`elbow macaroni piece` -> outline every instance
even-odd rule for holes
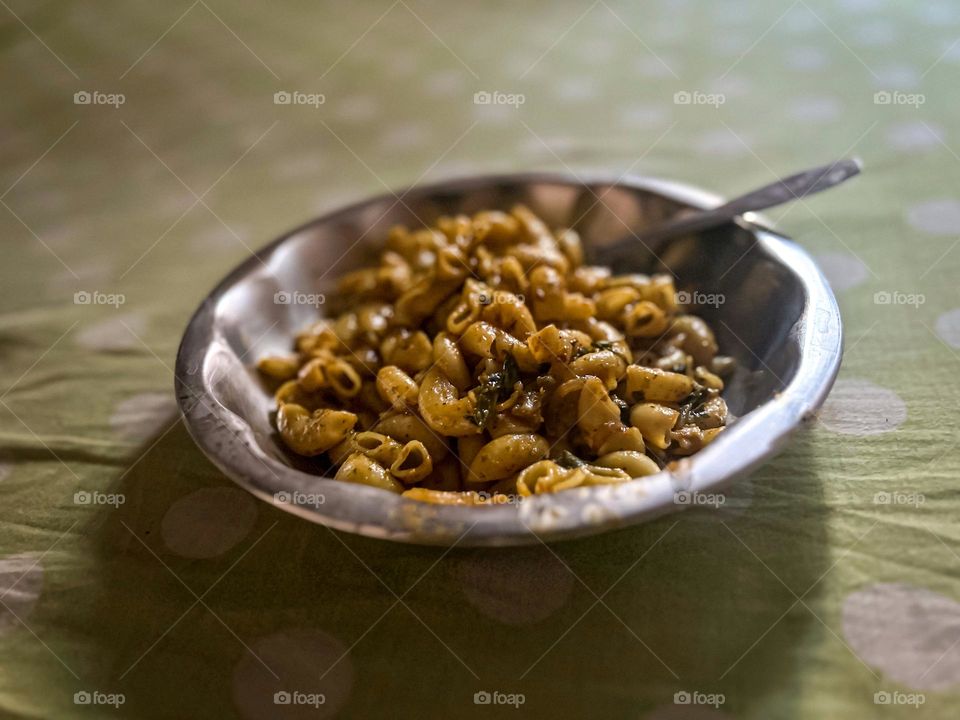
[[[721,393],[734,361],[721,355],[709,324],[680,308],[671,276],[616,273],[609,268],[586,265],[580,236],[571,229],[553,229],[529,209],[520,205],[507,212],[496,210],[438,218],[432,228],[391,228],[378,265],[346,273],[331,296],[331,312],[294,337],[294,354],[261,358],[256,366],[276,395],[276,425],[281,441],[296,454],[326,457],[337,480],[368,485],[423,502],[480,506],[510,502],[512,498],[627,481],[657,473],[669,463],[703,449],[723,431],[729,414]]]

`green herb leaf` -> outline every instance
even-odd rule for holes
[[[497,404],[504,401],[510,397],[516,384],[519,380],[519,368],[513,356],[508,353],[505,358],[502,368],[499,372],[490,373],[481,385],[475,392],[476,404],[471,420],[482,429],[486,427],[492,416]]]
[[[564,450],[553,460],[559,465],[567,469],[572,469],[583,466],[587,463],[575,455],[568,450]]]
[[[690,421],[691,417],[696,417],[699,410],[704,403],[712,397],[710,390],[703,386],[697,385],[693,391],[680,403],[680,416],[676,427],[682,427]]]
[[[622,423],[628,427],[630,424],[630,405],[618,396],[612,391],[608,395],[618,407],[620,411],[620,418]]]

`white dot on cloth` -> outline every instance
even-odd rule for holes
[[[427,94],[434,96],[451,96],[455,95],[465,87],[466,83],[462,72],[455,69],[435,71],[423,79],[423,86]]]
[[[744,76],[733,74],[728,74],[711,82],[709,86],[709,92],[714,93],[722,93],[728,101],[730,97],[741,97],[748,94],[752,87],[751,82]]]
[[[126,313],[90,324],[81,326],[75,336],[75,342],[82,347],[91,350],[102,352],[120,352],[144,348],[137,336],[142,337],[146,330],[147,324],[146,317],[139,313]]]
[[[863,26],[854,31],[853,37],[858,44],[865,46],[879,46],[890,45],[896,40],[897,36],[896,30],[892,24],[886,21],[877,21]]]
[[[333,110],[339,119],[352,122],[365,122],[375,119],[380,112],[380,103],[376,97],[371,95],[351,95],[335,102]]]
[[[960,21],[960,12],[954,7],[947,3],[941,4],[936,4],[927,2],[915,6],[914,10],[919,20],[926,24],[940,26],[951,24],[955,24]]]
[[[201,488],[181,498],[171,505],[161,523],[161,535],[167,547],[173,552],[183,557],[198,559],[207,559],[221,555],[234,547],[249,534],[257,518],[257,502],[247,493],[239,489],[230,487]]]
[[[686,40],[689,34],[685,23],[667,20],[653,24],[649,29],[649,35],[644,30],[644,35],[656,38],[657,45],[677,45]],[[623,29],[622,24],[611,15],[612,22],[616,22],[619,29]]]
[[[663,78],[681,74],[681,68],[678,59],[674,57],[667,57],[661,54],[657,56],[652,55],[640,57],[633,65],[637,73],[643,77],[654,78]]]
[[[895,392],[864,379],[838,379],[819,413],[820,419],[829,430],[843,435],[862,436],[876,435],[894,430],[906,420],[907,416],[906,404]]]
[[[417,68],[420,58],[419,53],[413,50],[405,50],[401,49],[391,53],[389,62],[385,64],[384,70],[387,76],[394,77],[404,76],[413,74]]]
[[[572,591],[574,579],[571,573],[551,552],[541,547],[515,549],[509,553],[477,553],[461,559],[458,570],[462,589],[469,602],[486,616],[509,625],[521,625],[538,622],[552,614],[565,604]]]
[[[615,52],[615,45],[606,39],[598,38],[592,38],[578,43],[576,49],[577,56],[583,61],[589,63],[603,63],[613,59]],[[622,30],[622,25],[620,25],[612,15],[610,17]]]
[[[799,6],[788,12],[784,19],[780,23],[787,32],[793,34],[801,34],[813,31],[814,29],[822,30],[822,26],[816,16],[805,6]]]
[[[97,258],[71,263],[70,269],[63,268],[50,276],[48,283],[48,288],[59,293],[70,291],[71,293],[86,288],[107,287],[111,274],[111,264],[107,261]]]
[[[573,138],[567,136],[545,137],[542,136],[536,137],[528,135],[520,141],[520,150],[526,154],[541,155],[550,159],[555,160],[554,154],[562,156],[571,151],[578,145]]]
[[[750,23],[752,12],[751,3],[740,0],[722,3],[722,5],[717,5],[717,10],[713,15],[713,22],[719,25],[740,25]]]
[[[169,425],[170,421],[176,416],[177,408],[175,399],[171,394],[151,392],[134,395],[117,404],[110,418],[110,424],[113,431],[123,439],[134,441],[145,441],[153,438]]]
[[[716,35],[712,43],[713,48],[716,53],[721,56],[733,56],[743,54],[750,46],[752,41],[744,35],[732,33],[722,33]]]
[[[392,149],[405,149],[421,145],[427,142],[429,135],[427,128],[422,125],[414,123],[399,123],[391,126],[381,137],[381,143],[385,148]]]
[[[945,131],[940,125],[919,121],[906,121],[893,124],[886,130],[887,144],[893,149],[904,152],[928,149],[944,149],[943,143],[945,136]]]
[[[670,117],[670,112],[663,106],[636,105],[625,108],[618,112],[618,120],[624,125],[629,127],[644,128],[653,128],[664,125]]]
[[[487,105],[473,104],[471,113],[473,117],[481,122],[485,125],[515,125],[517,121],[517,106],[512,104],[491,104]]]
[[[567,77],[555,84],[555,90],[558,98],[565,101],[573,102],[589,100],[597,97],[598,91],[595,80],[590,77]]]
[[[321,157],[308,153],[300,153],[300,154],[283,157],[270,167],[270,174],[274,179],[282,181],[309,178],[320,178],[326,171],[325,163]],[[239,234],[244,235],[238,229],[234,228]]]
[[[852,288],[864,282],[868,277],[869,271],[866,265],[853,254],[846,252],[831,252],[817,253],[816,259],[822,271],[833,289],[838,292]]]
[[[233,226],[227,227],[221,224],[216,224],[192,237],[191,245],[195,250],[204,251],[212,251],[232,249],[244,249],[244,245],[250,245],[249,232],[242,228]]]
[[[842,110],[842,104],[837,98],[828,96],[800,97],[790,103],[787,109],[789,116],[798,121],[813,123],[824,123],[833,121],[840,117]]]
[[[37,553],[21,553],[0,558],[0,598],[4,604],[0,604],[0,636],[19,626],[20,622],[17,618],[25,621],[39,597],[43,584],[43,570]]]
[[[644,716],[644,720],[730,720],[730,715],[712,707],[703,705],[684,704],[661,705]]]
[[[698,136],[694,141],[694,147],[701,154],[726,157],[747,154],[750,152],[749,147],[750,140],[741,133],[736,134],[725,128],[720,128],[713,130],[707,131]]]
[[[854,13],[865,12],[876,9],[879,4],[879,0],[838,0],[838,5],[844,9]]]
[[[12,471],[12,466],[8,463],[0,462],[0,482],[4,481],[8,477]]]
[[[936,322],[936,331],[940,338],[949,345],[960,350],[960,308],[943,313],[939,316]]]
[[[338,639],[317,630],[305,629],[279,632],[251,642],[251,652],[246,652],[234,669],[232,687],[233,700],[241,716],[249,720],[310,720],[335,716],[350,697],[355,675],[351,659],[345,647]],[[323,704],[280,704],[274,700],[285,698],[279,693],[299,693],[303,696],[322,696]]]
[[[910,206],[907,212],[907,220],[911,227],[927,233],[941,235],[954,235],[960,232],[960,201],[948,198],[939,198],[918,203]]]
[[[920,73],[916,68],[901,64],[893,65],[877,68],[872,79],[876,87],[889,90],[896,89],[904,90],[913,88],[919,84],[921,77]]]
[[[843,633],[849,645],[863,661],[897,682],[917,690],[944,690],[960,682],[960,602],[923,588],[901,583],[881,583],[868,586],[849,595],[844,603],[842,613]]]
[[[821,48],[814,46],[800,46],[791,48],[786,51],[785,60],[787,67],[799,71],[815,71],[825,68],[828,64],[828,56]]]

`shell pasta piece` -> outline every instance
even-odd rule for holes
[[[534,495],[629,482],[655,473],[715,442],[729,419],[722,393],[735,363],[721,354],[712,327],[680,305],[671,275],[617,274],[618,270],[585,264],[584,246],[576,230],[554,227],[525,206],[437,217],[430,228],[391,228],[377,263],[342,275],[322,317],[292,338],[292,353],[260,358],[256,366],[275,399],[277,437],[294,454],[318,458],[337,481],[362,484],[421,502],[483,507],[513,502]]]

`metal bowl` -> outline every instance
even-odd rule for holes
[[[377,197],[323,216],[285,235],[233,270],[207,297],[191,319],[181,343],[176,364],[176,394],[189,431],[203,452],[229,477],[260,498],[290,512],[337,529],[390,540],[426,544],[476,546],[514,545],[589,535],[697,504],[688,499],[715,492],[780,451],[789,435],[822,404],[840,367],[842,348],[841,318],[828,284],[805,251],[749,217],[705,234],[675,238],[651,249],[638,244],[634,262],[616,272],[673,272],[679,292],[688,292],[697,312],[715,328],[721,351],[738,359],[738,368],[723,394],[736,420],[711,445],[671,470],[620,485],[591,487],[528,498],[516,504],[474,507],[425,505],[381,490],[326,478],[285,451],[270,423],[273,398],[252,367],[261,356],[289,351],[293,334],[321,315],[324,306],[308,304],[333,291],[336,276],[370,262],[393,224],[422,225],[440,215],[508,207],[521,201],[554,226],[575,226],[588,252],[688,209],[717,206],[720,198],[680,184],[650,178],[580,179],[558,174],[517,174],[453,180]]]

